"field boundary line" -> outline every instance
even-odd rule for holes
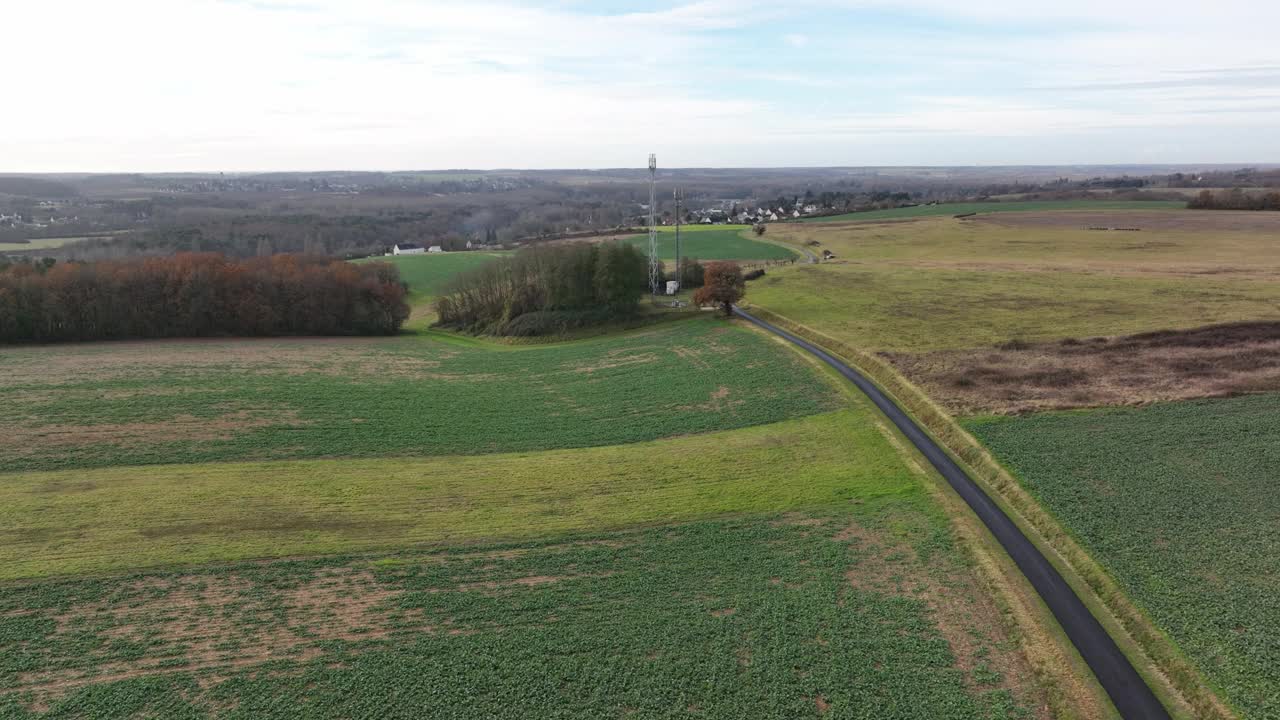
[[[1126,596],[1115,579],[1074,540],[1052,515],[1037,502],[1005,467],[922,391],[882,359],[769,310],[752,305],[749,312],[804,339],[813,342],[865,374],[867,379],[907,412],[942,449],[998,505],[1059,572],[1121,648],[1152,687],[1182,715],[1219,720],[1230,720],[1236,717],[1171,640]]]

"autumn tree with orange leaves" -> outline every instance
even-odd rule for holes
[[[745,282],[740,268],[736,262],[718,261],[705,264],[704,285],[696,291],[692,298],[694,303],[700,306],[711,305],[720,305],[726,317],[732,316],[732,308],[745,294]]]
[[[304,335],[384,335],[396,333],[409,314],[405,288],[394,266],[384,263],[354,264],[328,258],[285,254],[238,260],[211,253],[189,253],[166,257],[87,263],[62,263],[46,269],[20,264],[0,270],[0,342],[92,340],[138,338]]]

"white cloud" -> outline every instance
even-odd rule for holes
[[[1280,120],[1280,52],[1270,35],[1280,22],[1280,3],[1227,0],[1208,6],[1137,0],[1118,14],[1112,1],[1080,0],[1070,3],[814,0],[788,5],[713,0],[613,15],[592,13],[589,3],[537,7],[504,0],[474,3],[437,0],[42,0],[5,8],[7,33],[0,49],[6,106],[0,131],[0,171],[599,166],[639,163],[651,149],[681,165],[836,164],[865,162],[869,146],[879,162],[921,162],[919,137],[930,136],[934,163],[981,161],[974,138],[1027,138],[1026,153],[1039,137],[1046,153],[1020,160],[1037,163],[1056,153],[1126,147],[1125,142],[1066,144],[1058,139],[1082,135],[1137,138],[1147,130],[1187,141],[1162,143],[1211,159],[1246,144],[1212,137],[1223,128],[1254,136],[1252,161],[1280,160],[1280,139],[1263,131]],[[887,11],[929,20],[864,27],[863,20]],[[805,28],[766,48],[779,23]]]

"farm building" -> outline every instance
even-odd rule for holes
[[[428,247],[427,252],[432,253],[440,253],[444,252],[442,246],[436,245]]]
[[[425,251],[420,245],[412,243],[398,243],[393,246],[393,255],[400,255],[421,254],[425,252]]]

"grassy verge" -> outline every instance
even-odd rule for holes
[[[854,366],[887,392],[928,431],[1005,511],[1059,569],[1171,711],[1182,717],[1211,718],[1230,718],[1234,717],[1186,657],[1125,594],[1122,588],[1018,482],[993,456],[955,421],[885,361],[764,308],[752,307],[751,312],[835,353]]]

